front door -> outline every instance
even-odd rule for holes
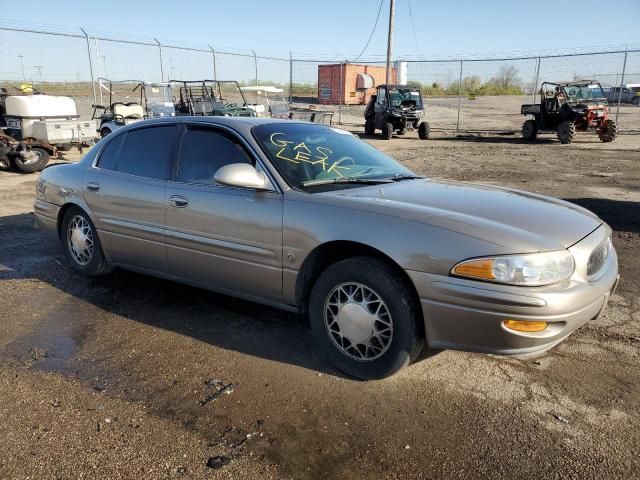
[[[277,301],[281,300],[282,290],[282,217],[283,199],[281,193],[230,187],[214,184],[214,173],[222,166],[234,163],[248,163],[255,164],[255,160],[234,134],[206,126],[188,125],[183,132],[172,178],[166,189],[166,233],[167,256],[172,274],[219,289]]]
[[[376,129],[382,129],[386,119],[385,116],[385,112],[387,108],[387,96],[386,87],[379,87],[378,89],[377,98],[374,106],[375,116],[375,125]]]
[[[166,273],[168,269],[164,239],[165,188],[169,176],[173,147],[178,129],[176,125],[156,125],[114,134],[100,154],[95,167],[89,169],[85,178],[85,200],[93,213],[105,254],[110,262]]]

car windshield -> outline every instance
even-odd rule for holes
[[[390,88],[388,92],[391,106],[396,107],[413,107],[415,104],[415,108],[422,108],[422,103],[420,94],[417,90],[408,89]]]
[[[600,85],[597,82],[596,84],[574,85],[569,85],[564,87],[566,93],[569,101],[573,102],[588,101],[602,101],[606,98]]]
[[[163,85],[146,85],[145,88],[146,104],[148,113],[153,117],[168,116],[175,115],[175,108],[171,96],[171,92],[169,86]]]
[[[349,132],[332,127],[314,124],[284,122],[263,124],[254,127],[252,131],[257,141],[272,163],[291,186],[310,192],[332,188],[345,188],[364,184],[388,181],[393,178],[410,177],[414,174],[391,158]]]

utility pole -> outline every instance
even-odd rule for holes
[[[392,49],[393,39],[395,2],[396,0],[390,0],[389,26],[388,31],[388,43],[387,47],[386,70],[386,84],[391,83],[391,70],[390,72],[391,64]]]
[[[42,71],[43,67],[39,65],[34,65],[34,69],[37,70],[38,74],[39,74],[40,84],[42,84]]]
[[[24,68],[23,59],[23,55],[18,55],[18,56],[20,59],[22,75],[23,82],[27,80],[26,79]]]

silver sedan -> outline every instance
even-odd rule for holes
[[[594,214],[568,202],[515,190],[422,178],[352,134],[336,128],[299,122],[249,118],[180,117],[140,122],[121,129],[101,141],[78,164],[53,166],[43,171],[37,184],[36,225],[60,239],[72,269],[86,276],[100,275],[120,267],[307,314],[319,346],[339,369],[365,380],[389,376],[416,359],[424,346],[508,354],[534,353],[550,348],[586,322],[600,315],[618,281],[617,255],[611,243],[611,229]]]

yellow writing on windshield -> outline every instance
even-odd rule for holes
[[[340,170],[350,170],[349,166],[341,166],[339,160],[332,163],[330,157],[333,152],[330,148],[319,146],[312,146],[311,148],[304,142],[295,143],[294,141],[286,140],[285,134],[280,132],[274,132],[270,137],[271,143],[279,148],[275,156],[278,158],[295,164],[306,163],[313,165],[320,165],[323,171],[336,173],[339,176],[343,176]]]

